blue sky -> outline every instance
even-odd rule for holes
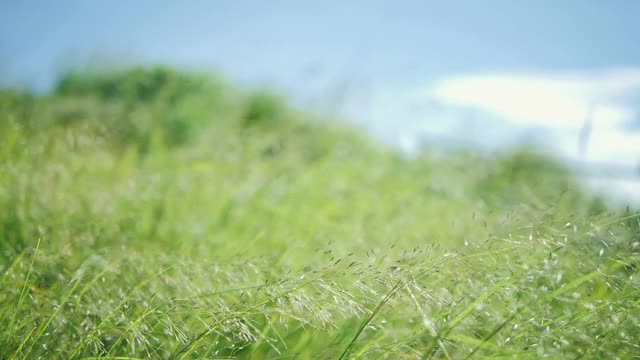
[[[5,1],[0,1],[0,65],[13,79],[44,84],[59,67],[102,55],[118,59],[147,60],[214,67],[239,79],[279,82],[292,81],[310,69],[321,70],[343,76],[371,77],[389,84],[405,85],[418,83],[438,77],[485,71],[507,70],[528,71],[595,69],[606,67],[637,66],[640,62],[640,47],[637,42],[640,31],[640,2],[575,0],[553,1],[315,1],[101,1]]]
[[[534,138],[545,140],[553,151],[565,157],[576,157],[575,144],[583,120],[590,111],[594,112],[594,140],[588,156],[595,161],[621,160],[634,165],[640,158],[640,136],[630,131],[638,121],[640,102],[640,1],[549,0],[529,1],[239,1],[50,1],[0,1],[0,78],[2,83],[47,89],[61,69],[89,63],[166,63],[217,71],[237,83],[270,86],[288,94],[296,103],[336,112],[361,124],[375,134],[410,151],[424,139],[451,139],[487,147]]]

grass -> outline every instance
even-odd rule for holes
[[[196,358],[394,359],[535,358],[629,358],[640,352],[640,273],[640,218],[632,210],[619,211],[586,194],[560,165],[525,150],[490,158],[461,152],[436,155],[427,150],[409,157],[374,142],[358,131],[290,109],[283,100],[266,92],[245,93],[208,76],[187,74],[164,68],[135,68],[105,73],[77,72],[64,75],[51,93],[38,96],[6,88],[0,95],[0,323],[0,358],[128,359],[145,358],[187,359]]]

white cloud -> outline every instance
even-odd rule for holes
[[[493,74],[462,76],[445,79],[426,89],[420,91],[422,95],[432,99],[436,99],[446,104],[476,108],[493,114],[515,124],[539,125],[551,128],[576,128],[582,125],[593,107],[593,121],[603,127],[611,128],[616,127],[635,116],[633,107],[614,101],[619,97],[634,91],[640,91],[640,69],[631,68],[597,72],[580,72],[545,74]]]
[[[448,145],[469,145],[479,149],[491,150],[511,146],[525,141],[540,144],[543,151],[567,159],[607,163],[619,163],[635,167],[640,159],[640,132],[631,132],[624,125],[640,116],[640,67],[604,71],[549,73],[488,73],[445,78],[433,84],[416,88],[372,88],[367,97],[348,100],[345,109],[349,117],[363,119],[362,123],[375,134],[411,153],[424,142]],[[585,159],[580,146],[580,132],[590,111],[593,122]]]
[[[639,165],[640,157],[640,136],[636,133],[627,133],[623,131],[609,130],[603,131],[594,131],[590,139],[586,155],[586,160],[595,163],[608,163],[628,166],[630,168],[635,168]],[[556,138],[555,148],[562,154],[569,157],[573,157],[577,155],[577,148],[578,138],[577,134],[560,134]]]

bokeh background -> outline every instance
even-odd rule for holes
[[[538,1],[525,4],[511,1],[463,1],[449,2],[423,1],[326,1],[310,2],[288,1],[135,1],[88,2],[67,0],[63,1],[3,1],[0,5],[0,83],[5,86],[19,86],[42,92],[50,90],[60,72],[81,67],[104,67],[134,64],[164,64],[220,73],[235,84],[248,87],[265,87],[284,94],[296,107],[355,123],[380,139],[410,154],[427,145],[440,149],[466,148],[486,154],[526,143],[560,159],[579,173],[585,184],[613,199],[640,203],[640,48],[637,44],[640,27],[640,3],[629,1]]]

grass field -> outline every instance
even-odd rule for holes
[[[410,157],[376,143],[354,129],[293,110],[269,92],[243,92],[211,77],[159,68],[135,68],[121,71],[68,73],[50,94],[37,96],[13,90],[0,91],[0,324],[0,359],[182,358],[397,359],[536,358],[628,359],[640,355],[640,220],[633,209],[614,209],[586,194],[559,164],[524,150],[489,158],[462,152],[439,154],[427,150]]]

